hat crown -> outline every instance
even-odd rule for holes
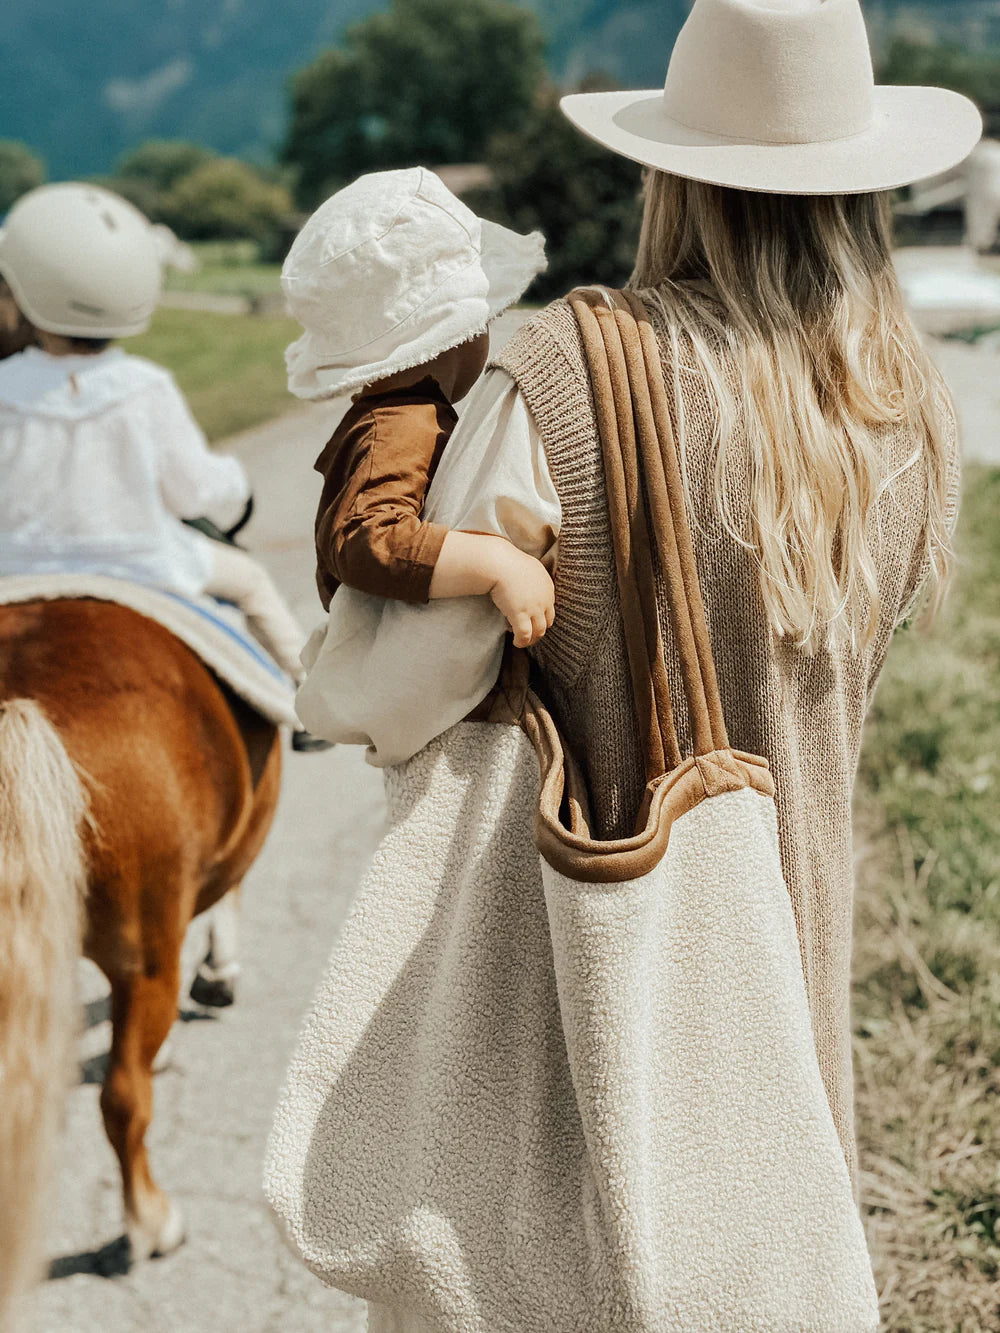
[[[697,0],[674,46],[663,96],[668,116],[691,129],[739,140],[775,144],[808,144],[846,139],[870,129],[874,116],[874,77],[871,54],[859,0]]]
[[[309,330],[324,339],[332,355],[379,340],[406,320],[455,274],[475,264],[480,252],[480,220],[445,187],[435,174],[420,167],[365,175],[327,200],[309,220],[294,242],[282,268],[282,285],[289,311]]]
[[[303,327],[303,334],[285,350],[291,391],[302,398],[328,398],[426,363],[484,330],[492,318],[521,296],[533,277],[545,267],[543,238],[537,232],[525,237],[479,217],[448,190],[437,174],[420,167],[367,174],[333,195],[308,219],[285,258],[281,280],[288,309]]]
[[[451,276],[476,261],[479,251],[479,219],[448,191],[433,173],[421,167],[367,174],[330,198],[314,213],[296,239],[282,267],[282,286],[290,312],[337,351],[377,340],[405,320]]]

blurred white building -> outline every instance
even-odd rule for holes
[[[967,242],[980,253],[989,251],[997,242],[1000,231],[1000,140],[983,140],[966,165],[967,189],[965,205]]]
[[[896,210],[901,217],[924,218],[939,212],[964,211],[966,243],[979,253],[986,253],[1000,241],[1000,141],[985,139],[978,146],[965,164],[944,175],[936,177],[912,187],[909,198],[897,205]]]

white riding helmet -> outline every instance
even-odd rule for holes
[[[81,183],[61,183],[38,187],[17,200],[0,232],[0,271],[25,317],[40,330],[65,336],[99,339],[125,337],[147,329],[160,295],[162,272],[152,228],[143,214],[120,196],[97,186]]]

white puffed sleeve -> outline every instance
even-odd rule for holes
[[[165,375],[146,399],[151,437],[158,442],[160,492],[167,508],[178,519],[205,517],[225,531],[234,526],[242,516],[250,496],[249,482],[241,464],[236,458],[211,451],[180,390],[169,376]]]
[[[299,692],[297,709],[304,726],[329,740],[369,745],[368,761],[378,767],[403,762],[464,717],[485,698],[497,680],[507,623],[488,597],[437,599],[422,605],[383,600],[341,586],[333,598],[327,622],[315,632],[302,656],[310,674]],[[424,516],[454,529],[499,534],[554,568],[561,517],[559,500],[549,472],[540,435],[515,382],[503,370],[492,369],[480,380],[467,402],[428,493]]]

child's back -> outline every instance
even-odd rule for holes
[[[440,597],[490,595],[514,632],[516,646],[527,646],[541,638],[554,615],[552,579],[542,565],[499,534],[451,532],[421,517],[427,490],[458,417],[453,406],[470,392],[488,360],[490,322],[521,295],[544,264],[544,243],[538,232],[526,237],[475,216],[432,172],[417,168],[366,175],[328,199],[309,219],[284,261],[281,281],[291,311],[303,324],[303,335],[285,351],[291,392],[310,400],[353,394],[352,404],[315,465],[325,480],[316,521],[317,585],[326,609],[341,583],[372,596],[418,602]]]
[[[0,363],[0,575],[68,570],[106,574],[154,584],[190,596],[203,590],[210,571],[204,548],[177,519],[205,515],[226,530],[238,521],[250,494],[243,470],[235,459],[211,454],[170,374],[152,363],[113,346],[96,353],[55,356],[32,346]]]
[[[205,518],[230,536],[250,513],[250,482],[236,458],[213,454],[168,371],[110,345],[110,341],[146,330],[160,295],[161,266],[149,223],[129,202],[99,187],[66,181],[29,191],[14,205],[0,234],[0,328],[33,344],[0,362],[0,576],[69,572],[109,576],[152,585],[190,597],[203,593],[238,605],[253,633],[292,679],[300,679],[303,632],[266,571],[241,549],[208,539],[181,520]],[[292,739],[296,749],[327,748],[302,731]]]

